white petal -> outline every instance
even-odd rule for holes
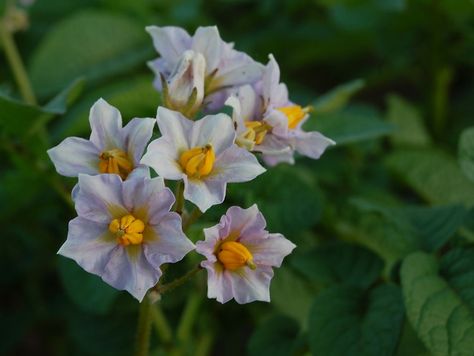
[[[112,174],[103,174],[92,176],[81,174],[79,176],[79,190],[76,196],[76,210],[79,216],[96,222],[109,224],[113,218],[119,217],[127,214],[128,212],[124,205],[122,197],[122,180],[118,175]]]
[[[150,204],[157,194],[165,188],[163,178],[157,177],[152,179],[142,178],[128,179],[124,182],[122,187],[123,191],[123,198],[125,206],[129,211],[133,211],[135,209],[144,209],[148,210]]]
[[[240,304],[243,304],[255,301],[261,301],[270,302],[270,293],[269,291],[270,283],[274,273],[271,267],[263,266],[257,266],[257,269],[252,270],[248,267],[244,267],[236,271],[230,272],[231,278],[232,288],[235,300]]]
[[[266,171],[259,163],[255,156],[246,150],[235,145],[233,145],[222,153],[216,160],[213,171],[217,172],[209,176],[205,181],[209,183],[214,181],[237,182],[243,182],[250,181]]]
[[[295,147],[298,152],[313,159],[317,159],[323,154],[327,147],[335,144],[335,142],[318,132],[305,132],[301,131],[296,133],[295,132],[294,143]]]
[[[255,203],[253,205],[246,209],[241,208],[237,206],[233,206],[228,209],[226,213],[228,223],[230,231],[238,232],[241,237],[238,241],[246,244],[247,238],[259,237],[263,235],[267,234],[265,230],[266,222],[263,216]]]
[[[294,154],[293,150],[285,150],[275,154],[276,153],[268,154],[263,154],[262,157],[266,165],[271,167],[281,163],[287,163],[293,165],[295,161],[294,160]]]
[[[103,99],[100,99],[91,107],[89,119],[92,130],[90,140],[100,151],[117,148],[125,149],[122,130],[122,120],[120,112],[114,107],[109,104]]]
[[[265,69],[263,76],[263,82],[262,87],[264,100],[266,105],[268,105],[275,92],[277,89],[280,79],[280,70],[277,62],[271,53],[269,56],[269,61]]]
[[[253,238],[249,234],[249,238],[245,239],[245,245],[253,255],[253,260],[258,266],[262,265],[267,266],[280,267],[284,258],[292,252],[292,251],[297,246],[280,234],[270,234],[266,233],[265,235]]]
[[[208,292],[207,294],[208,298],[213,299],[215,298],[219,303],[225,303],[229,301],[233,298],[233,294],[232,285],[229,274],[223,270],[219,262],[214,263],[209,261],[203,261],[201,264],[202,267],[206,268],[208,275]]]
[[[235,132],[231,118],[225,114],[219,114],[215,115],[209,115],[195,122],[192,129],[191,140],[191,147],[201,147],[211,143],[217,156],[233,144],[235,139]]]
[[[189,144],[188,137],[189,137],[193,126],[193,122],[182,115],[181,113],[170,110],[159,106],[157,114],[157,121],[160,132],[163,138],[164,138],[169,142],[173,144],[177,151],[189,149]]]
[[[263,71],[263,66],[259,63],[255,62],[251,63],[239,63],[239,65],[231,69],[226,67],[226,72],[219,71],[216,75],[214,79],[211,83],[210,90],[216,90],[219,88],[237,86],[256,82],[261,78]]]
[[[207,27],[199,27],[196,31],[193,37],[192,49],[197,52],[202,53],[206,61],[206,74],[212,73],[217,67],[221,59],[221,57],[223,42],[220,36],[216,26],[211,26]]]
[[[91,175],[98,174],[99,158],[100,153],[93,143],[85,139],[74,137],[69,137],[64,140],[58,145],[48,150],[47,153],[54,164],[56,169],[59,174],[70,177],[77,177],[79,173],[89,174]]]
[[[190,48],[191,44],[191,38],[187,32],[182,28],[170,26],[165,27],[149,26],[145,29],[152,37],[154,46],[158,53],[172,66],[176,63],[181,53]]]
[[[132,155],[134,162],[135,167],[139,162],[147,145],[151,138],[153,133],[153,128],[155,124],[156,120],[149,118],[134,118],[123,128],[123,132],[125,141],[125,145],[127,149],[127,152],[131,157]]]
[[[180,180],[184,175],[178,161],[179,157],[179,153],[174,144],[169,142],[164,136],[151,142],[146,153],[141,160],[140,163],[148,166],[154,169],[158,175],[166,179],[175,180]]]
[[[105,269],[102,279],[113,287],[119,290],[127,290],[132,296],[141,301],[148,290],[156,284],[162,274],[161,270],[154,268],[147,260],[141,250],[142,246],[130,246],[126,247],[118,246],[114,251]]]
[[[226,185],[224,181],[220,180],[206,181],[194,179],[190,179],[186,176],[184,176],[184,182],[185,186],[184,193],[184,198],[189,201],[196,205],[203,213],[212,206],[223,202],[225,197]]]

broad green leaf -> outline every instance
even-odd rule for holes
[[[390,134],[394,128],[392,124],[382,120],[378,112],[373,108],[365,106],[349,106],[341,111],[324,114],[317,114],[310,118],[305,125],[306,131],[319,131],[336,142],[337,145],[353,143],[374,139]]]
[[[68,136],[90,135],[90,126],[88,117],[91,106],[101,97],[108,101],[112,105],[117,107],[121,112],[124,123],[134,117],[155,117],[157,108],[160,102],[159,93],[152,87],[152,80],[150,76],[139,76],[139,77],[126,81],[121,80],[107,85],[91,91],[80,100],[56,125],[53,130],[53,136],[55,140],[59,141]]]
[[[469,206],[474,205],[474,183],[470,182],[461,171],[455,159],[441,151],[433,149],[399,149],[389,155],[386,159],[386,163],[389,169],[403,180],[409,186],[423,198],[433,204],[463,204]]]
[[[85,77],[88,83],[103,79],[121,73],[137,66],[144,66],[144,62],[152,56],[152,50],[145,32],[142,26],[125,17],[105,12],[89,10],[75,14],[56,25],[47,35],[34,52],[30,61],[29,72],[36,93],[41,97],[50,96],[78,77]]]
[[[364,87],[364,80],[358,79],[338,86],[327,93],[323,95],[312,104],[314,111],[316,115],[323,113],[327,113],[337,111],[345,107],[352,96]]]
[[[401,279],[405,304],[410,322],[425,345],[434,356],[459,355],[472,355],[474,348],[474,318],[473,291],[474,263],[472,250],[465,253],[454,251],[443,258],[440,265],[433,256],[421,252],[417,252],[407,257],[403,263],[401,270]]]
[[[300,327],[296,320],[282,315],[275,315],[266,320],[258,326],[254,333],[251,337],[248,344],[248,352],[250,356],[272,355],[273,356],[285,356],[292,355],[297,344],[297,338],[300,331]]]
[[[313,293],[309,284],[287,267],[283,267],[275,270],[275,275],[272,281],[270,292],[272,302],[280,312],[297,320],[304,328],[306,324],[308,314],[313,298]]]
[[[291,262],[296,269],[310,280],[318,285],[323,287],[338,284],[345,284],[364,288],[368,288],[380,275],[383,269],[383,261],[376,255],[370,251],[360,246],[340,243],[331,244],[319,246],[301,255],[295,255]]]
[[[431,139],[418,110],[402,98],[395,95],[391,95],[387,97],[388,107],[387,118],[389,122],[393,123],[396,127],[392,135],[390,135],[390,140],[394,145],[405,146],[415,146],[422,147],[429,146],[431,142]]]
[[[42,108],[48,112],[59,114],[64,114],[69,106],[77,100],[81,94],[84,88],[85,84],[85,79],[79,78],[75,80],[58,94],[48,103]]]
[[[368,291],[356,287],[346,286],[340,286],[332,287],[322,292],[314,299],[309,318],[309,341],[312,354],[317,355],[345,356],[349,355],[366,356],[392,355],[396,349],[404,316],[404,312],[400,288],[391,284],[384,284]]]
[[[459,144],[459,162],[462,170],[467,177],[474,183],[474,127],[470,127],[472,128],[465,129],[462,133],[460,137]]]
[[[117,297],[119,292],[108,285],[97,276],[91,274],[85,271],[77,265],[74,261],[61,257],[58,261],[59,272],[62,283],[68,295],[74,303],[78,305],[82,310],[96,314],[104,314],[108,312]]]

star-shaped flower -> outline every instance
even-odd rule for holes
[[[190,121],[179,113],[160,107],[157,114],[157,121],[162,137],[151,142],[141,162],[153,168],[163,178],[173,180],[184,180],[184,197],[198,206],[201,211],[206,211],[209,207],[223,202],[227,183],[242,182],[250,181],[266,170],[258,162],[254,155],[234,144],[235,134],[231,118],[224,114],[209,115],[197,121]]]
[[[94,176],[80,174],[75,204],[78,217],[70,221],[67,239],[57,253],[73,259],[86,271],[97,275],[113,287],[120,290],[126,290],[137,299],[141,301],[147,291],[157,283],[162,273],[159,267],[165,263],[173,263],[179,261],[195,247],[186,237],[181,228],[181,217],[170,210],[175,200],[171,191],[164,187],[163,178],[134,177],[123,182],[117,174],[102,174]]]
[[[229,208],[227,212],[221,219],[219,224],[204,230],[205,240],[196,242],[196,252],[205,256],[206,260],[200,264],[208,271],[208,297],[217,299],[220,303],[225,303],[233,298],[240,304],[248,303],[257,300],[270,302],[269,286],[274,273],[272,267],[280,267],[283,260],[296,246],[282,235],[269,233],[265,228],[267,223],[255,204],[246,210],[236,206]]]

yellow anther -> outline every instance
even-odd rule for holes
[[[304,108],[298,105],[293,105],[291,106],[283,107],[276,109],[285,114],[288,120],[288,128],[291,129],[295,129],[298,125],[304,118],[312,109],[312,107],[308,106]]]
[[[125,152],[119,149],[114,149],[102,152],[99,156],[100,159],[99,164],[99,173],[108,173],[119,174],[122,179],[126,179],[128,175],[133,169],[133,165],[131,161]]]
[[[269,125],[262,121],[245,121],[245,125],[247,129],[243,136],[246,139],[252,141],[257,145],[261,144],[267,133],[271,128]]]
[[[217,256],[218,260],[221,262],[224,268],[232,271],[240,268],[246,265],[253,269],[257,268],[253,261],[253,257],[249,250],[241,243],[233,241],[229,241],[221,244]]]
[[[185,174],[193,178],[201,178],[206,176],[210,174],[213,168],[215,160],[215,153],[212,145],[209,144],[203,147],[197,147],[187,150],[180,155],[179,162]]]
[[[115,219],[110,222],[109,227],[109,231],[113,233],[116,237],[118,243],[124,246],[141,244],[143,240],[143,233],[145,228],[145,224],[140,219],[136,219],[133,215],[125,215],[119,219]]]

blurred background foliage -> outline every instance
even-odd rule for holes
[[[206,299],[205,274],[163,297],[154,314],[153,355],[455,355],[474,355],[474,4],[472,0],[175,0],[171,2],[155,0],[36,0],[30,7],[22,0],[22,30],[14,34],[39,104],[24,104],[5,56],[0,56],[0,217],[3,243],[0,252],[1,313],[0,355],[130,355],[133,349],[138,304],[128,294],[115,291],[56,253],[67,235],[67,222],[76,214],[66,200],[75,181],[57,175],[45,151],[69,135],[88,136],[88,109],[101,96],[120,109],[126,121],[133,117],[154,117],[160,98],[151,85],[153,77],[145,62],[157,56],[143,27],[150,24],[183,26],[193,33],[197,26],[217,24],[223,38],[263,63],[270,52],[275,55],[294,101],[316,107],[306,128],[319,130],[339,143],[318,161],[298,159],[296,166],[281,165],[248,184],[230,185],[226,204],[209,210],[190,231],[191,240],[202,239],[202,228],[214,224],[229,205],[248,206],[256,202],[266,216],[270,232],[282,232],[299,246],[276,273],[271,287],[272,302],[240,306],[233,302],[222,305]],[[170,281],[200,260],[192,253],[184,261],[168,269],[165,279]],[[170,322],[171,330],[162,322],[164,317]]]

